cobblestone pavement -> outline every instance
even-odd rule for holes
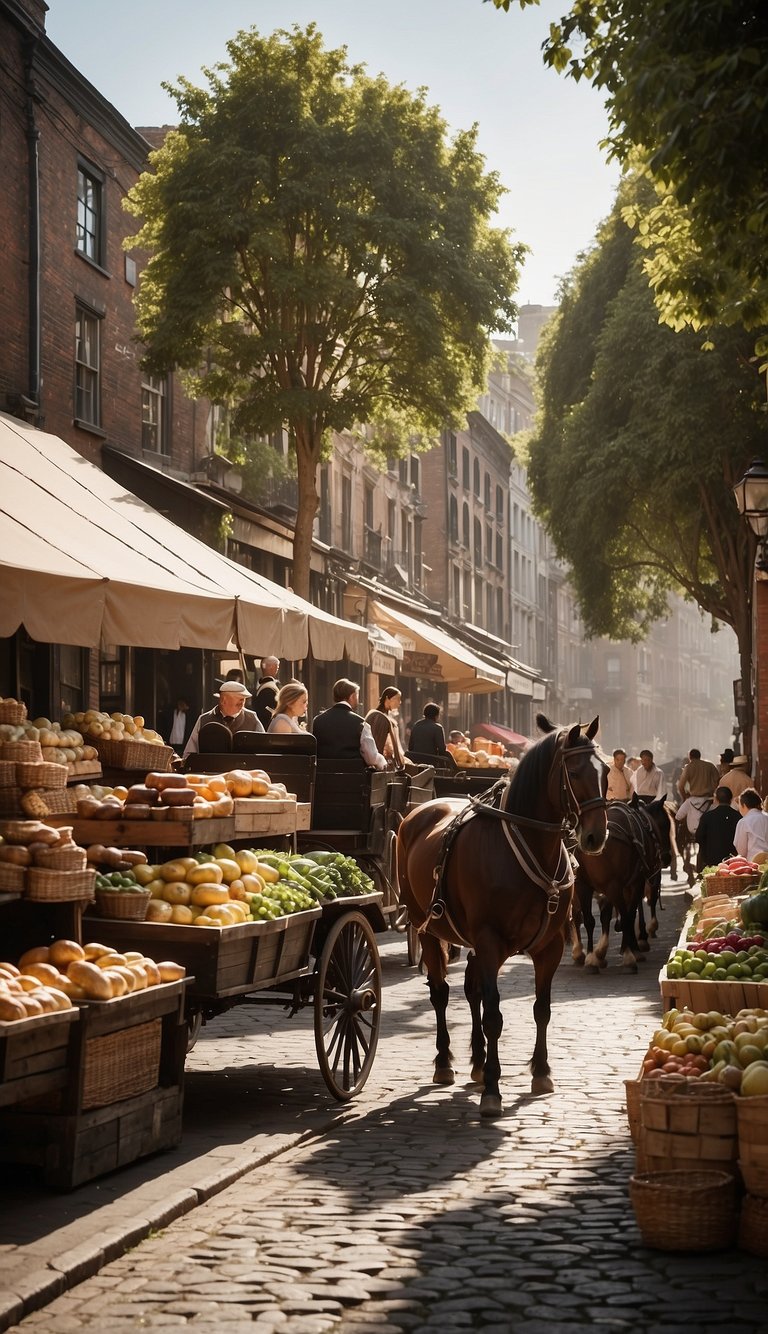
[[[555,980],[549,1048],[557,1092],[546,1098],[531,1099],[526,1064],[533,1046],[532,969],[527,960],[513,960],[503,972],[503,1116],[492,1122],[480,1122],[477,1089],[460,1079],[451,1089],[432,1085],[433,1023],[424,981],[405,965],[402,938],[383,938],[386,1010],[377,1060],[368,1086],[354,1106],[334,1114],[316,1135],[281,1152],[14,1327],[18,1334],[65,1334],[179,1327],[237,1334],[242,1330],[353,1334],[450,1329],[557,1334],[559,1330],[640,1330],[652,1334],[737,1328],[747,1334],[768,1330],[768,1273],[764,1262],[735,1251],[703,1256],[656,1253],[642,1247],[626,1192],[633,1159],[623,1106],[623,1079],[634,1075],[660,1012],[657,971],[680,927],[684,906],[683,886],[665,890],[660,941],[636,976],[620,977],[615,963],[600,977],[587,977],[566,958]],[[192,1100],[197,1080],[215,1081],[222,1109],[227,1100],[227,1076],[210,1071],[250,1058],[237,1011],[206,1029],[188,1076]],[[300,1099],[318,1075],[308,1066],[309,1020],[302,1014],[270,1033],[287,1053],[279,1078],[292,1099]],[[468,1016],[461,988],[462,965],[454,964],[450,974],[453,1047],[462,1071],[468,1071]],[[224,1113],[228,1133],[236,1123],[229,1108]]]

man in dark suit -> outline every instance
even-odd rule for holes
[[[705,866],[716,866],[723,860],[735,854],[733,838],[740,816],[739,812],[731,806],[731,792],[727,787],[719,786],[715,792],[715,805],[701,816],[697,830],[698,849],[697,868],[700,872]]]
[[[361,757],[366,766],[378,769],[387,769],[387,760],[378,751],[369,725],[357,711],[359,703],[359,685],[343,677],[333,685],[333,706],[315,717],[312,724],[312,731],[317,740],[317,758],[352,759]]]
[[[275,707],[280,686],[278,675],[280,667],[280,659],[274,656],[268,656],[261,659],[261,674],[258,681],[254,697],[254,709],[265,731],[268,729]]]
[[[434,703],[429,703],[424,706],[422,719],[418,721],[412,726],[409,743],[409,752],[420,757],[445,756],[447,752],[443,726],[438,721],[440,710],[440,706]]]

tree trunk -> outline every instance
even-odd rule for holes
[[[317,491],[316,478],[322,443],[322,433],[318,427],[305,423],[295,424],[298,494],[298,502],[293,549],[293,589],[300,596],[310,602],[310,575],[313,527],[319,501]]]

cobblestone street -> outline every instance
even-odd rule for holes
[[[557,1092],[540,1100],[529,1097],[527,1063],[533,1046],[532,969],[528,960],[513,960],[503,973],[502,1118],[480,1122],[477,1089],[467,1083],[469,1018],[462,991],[463,965],[451,966],[452,1045],[461,1073],[453,1088],[432,1086],[433,1018],[423,978],[406,966],[403,937],[380,937],[385,968],[385,1016],[376,1064],[368,1085],[354,1106],[329,1110],[318,1090],[310,1016],[236,1010],[207,1027],[189,1060],[187,1111],[193,1133],[204,1116],[215,1140],[219,1107],[223,1133],[235,1144],[239,1115],[253,1123],[262,1096],[274,1117],[278,1089],[286,1125],[295,1123],[296,1109],[313,1103],[316,1132],[255,1168],[12,1328],[25,1334],[68,1334],[190,1326],[195,1329],[359,1332],[463,1329],[555,1334],[560,1329],[640,1330],[660,1334],[692,1329],[734,1329],[755,1334],[768,1328],[768,1276],[763,1262],[736,1251],[707,1256],[659,1254],[642,1248],[626,1191],[634,1160],[623,1105],[623,1078],[634,1075],[660,1012],[657,972],[683,921],[684,890],[665,888],[660,940],[636,977],[620,977],[614,951],[608,971],[599,977],[587,977],[566,958],[555,979],[549,1050]],[[148,1165],[156,1176],[165,1170],[166,1155]]]

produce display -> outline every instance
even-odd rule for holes
[[[72,897],[86,897],[93,886],[93,871],[89,869],[85,850],[74,842],[72,827],[54,828],[39,820],[15,820],[0,823],[3,832],[0,838],[0,885],[3,889],[32,892],[33,883],[40,880],[43,872],[56,874],[63,889],[68,884],[75,887]],[[66,892],[58,897],[67,898]]]
[[[38,743],[42,750],[42,760],[65,765],[79,761],[97,759],[97,752],[93,746],[87,743],[81,731],[66,721],[62,723],[51,721],[43,716],[31,721],[25,718],[21,723],[0,723],[0,742],[34,741]]]
[[[643,1078],[658,1078],[664,1075],[676,1074],[719,1083],[742,1096],[759,1096],[768,1094],[768,1010],[759,1008],[743,1008],[733,1018],[716,1011],[695,1013],[688,1010],[670,1010],[664,1017],[661,1027],[654,1033],[642,1067]]]
[[[114,999],[135,991],[183,978],[186,970],[174,961],[156,962],[136,950],[121,954],[107,946],[95,943],[84,946],[69,940],[56,940],[51,945],[33,948],[24,953],[16,963],[0,962],[0,1022],[8,1022],[69,1008],[77,1001]]]
[[[755,860],[749,860],[743,857],[735,855],[722,861],[716,866],[705,867],[702,873],[702,879],[710,875],[725,876],[753,876],[761,873],[764,869],[763,863],[768,859],[768,854],[758,853]]]
[[[149,745],[161,746],[165,744],[162,737],[156,730],[146,727],[143,716],[132,716],[118,712],[108,713],[96,710],[90,710],[67,714],[63,717],[61,726],[65,728],[78,727],[86,737],[117,741],[145,742]]]
[[[242,797],[287,800],[296,800],[287,791],[284,784],[273,783],[266,771],[259,770],[235,770],[219,775],[184,774],[172,772],[149,772],[143,783],[111,788],[78,786],[76,812],[80,819],[123,819],[140,821],[170,818],[183,819],[185,814],[196,820],[233,815],[235,799]]]
[[[720,895],[701,900],[685,944],[676,948],[667,962],[665,974],[668,978],[722,981],[768,981],[768,890],[759,888],[754,894],[743,896]],[[768,879],[768,872],[763,872],[763,879]]]
[[[221,843],[210,852],[175,858],[159,865],[139,864],[130,869],[116,870],[97,878],[97,887],[104,890],[149,889],[150,897],[145,920],[190,925],[225,927],[247,921],[270,920],[307,909],[337,897],[371,893],[375,887],[353,859],[334,852],[320,851],[300,855],[280,854],[270,850],[236,849]]]
[[[467,746],[446,743],[446,748],[452,755],[457,766],[464,768],[480,767],[485,768],[497,768],[501,770],[508,770],[511,762],[501,754],[496,753],[487,748],[495,745],[493,742],[486,742],[481,739],[476,739],[474,743],[476,749],[472,750]]]

